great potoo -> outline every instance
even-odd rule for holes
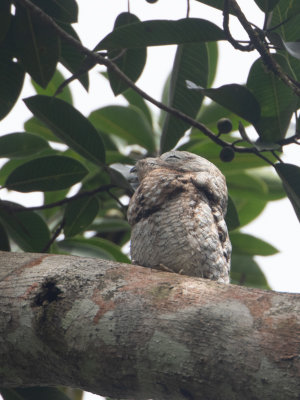
[[[128,221],[132,227],[131,242],[131,252],[132,262],[146,267],[169,270],[188,275],[202,277],[227,283],[229,282],[229,276],[231,252],[231,246],[224,217],[227,209],[227,188],[224,176],[216,166],[204,158],[186,151],[171,151],[154,158],[146,158],[137,162],[134,168],[138,179],[139,185],[130,201],[128,211]]]

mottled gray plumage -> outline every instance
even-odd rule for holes
[[[231,246],[224,217],[226,213],[227,203],[227,190],[225,178],[216,166],[204,158],[185,151],[170,151],[156,158],[146,158],[137,162],[135,169],[138,177],[139,185],[130,201],[128,211],[128,221],[132,227],[131,242],[131,252],[132,262],[147,267],[170,270],[193,276],[197,276],[228,283],[230,266]]]

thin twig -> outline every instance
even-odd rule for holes
[[[56,239],[60,234],[62,231],[65,224],[65,220],[63,219],[61,223],[60,223],[58,227],[51,238],[45,246],[41,252],[41,253],[45,253],[49,250],[50,246],[54,243]]]
[[[240,44],[240,41],[235,40],[232,36],[229,27],[229,0],[224,0],[223,15],[223,27],[225,35],[228,42],[231,43],[234,48],[241,51],[245,51],[249,52],[254,50],[254,48],[253,44],[248,42],[250,44],[244,45]]]
[[[190,0],[187,0],[187,9],[186,18],[189,18],[190,14]]]
[[[268,158],[261,154],[261,152],[259,152],[255,147],[255,151],[252,152],[255,154],[269,164],[269,165],[274,166],[274,163],[269,160]]]
[[[127,209],[117,196],[116,196],[109,190],[108,189],[108,194],[119,204],[125,217],[126,217],[127,211]]]
[[[283,163],[283,162],[279,156],[278,156],[274,150],[271,151],[271,152],[276,159],[281,163]]]
[[[10,207],[9,208],[14,211],[18,212],[23,211],[34,211],[41,210],[58,207],[69,203],[80,198],[93,195],[100,192],[106,191],[110,194],[109,190],[117,186],[112,184],[108,184],[99,187],[95,189],[88,191],[81,192],[71,197],[60,200],[52,203],[46,204],[39,206],[26,207],[26,209],[21,209],[17,207],[16,208]]]

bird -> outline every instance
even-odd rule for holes
[[[157,157],[149,157],[139,160],[131,171],[137,176],[138,186],[130,200],[127,213],[128,221],[131,226],[131,239],[130,250],[132,263],[151,268],[214,280],[223,283],[229,283],[231,253],[232,249],[225,220],[227,205],[228,193],[225,177],[215,165],[201,156],[185,151],[172,150]]]

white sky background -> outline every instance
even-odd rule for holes
[[[300,272],[299,251],[300,225],[288,200],[281,200],[270,204],[261,215],[258,220],[246,227],[244,231],[257,236],[271,243],[281,251],[278,255],[267,257],[258,257],[257,260],[265,273],[272,288],[279,291],[300,292]],[[91,49],[108,33],[112,30],[115,18],[120,12],[127,11],[127,0],[77,0],[79,7],[79,23],[74,25],[84,45]],[[160,99],[163,85],[167,76],[171,69],[173,57],[175,50],[174,46],[166,46],[159,48],[149,48],[147,65],[138,85],[156,99]],[[99,76],[100,67],[93,69],[91,75],[90,92],[86,93],[79,83],[75,82],[71,84],[75,107],[86,115],[92,110],[108,104],[124,103],[120,96],[115,99],[106,80]],[[245,83],[251,63],[258,57],[257,53],[242,53],[235,50],[228,44],[220,42],[220,61],[215,87],[228,83]],[[141,20],[156,19],[176,19],[183,18],[186,14],[186,0],[160,0],[155,4],[149,4],[144,0],[131,0],[131,12],[137,15]],[[17,106],[0,124],[0,135],[23,130],[23,122],[32,115],[20,99]],[[191,0],[191,9],[190,16],[208,19],[222,26],[222,14],[196,1]],[[252,0],[240,0],[239,3],[249,20],[262,28],[263,15]],[[33,196],[14,192],[12,199],[23,204],[31,205],[40,204],[42,198],[37,195]],[[300,148],[290,146],[285,148],[284,160],[299,165]],[[237,39],[248,39],[237,23],[232,23],[232,32]],[[35,93],[27,79],[21,98],[27,97]],[[85,399],[100,398],[89,394]],[[154,113],[159,111],[151,106]],[[68,77],[69,73],[64,74]]]

